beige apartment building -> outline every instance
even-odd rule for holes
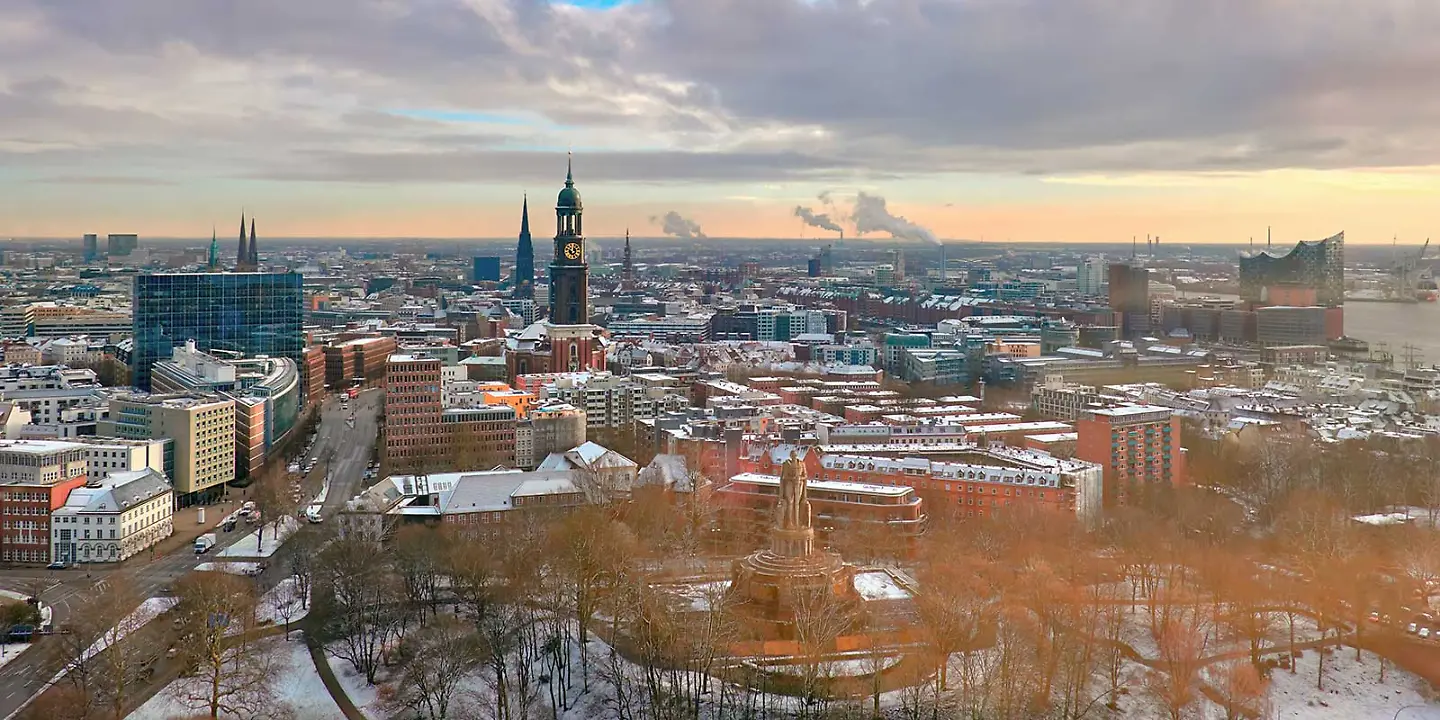
[[[185,506],[219,498],[225,484],[235,479],[236,463],[235,401],[197,393],[164,395],[125,395],[111,400],[109,419],[100,423],[100,435],[129,439],[170,439],[173,459],[167,458],[165,465],[170,470],[178,505]]]
[[[141,470],[116,472],[104,479],[94,481],[71,491],[65,504],[51,514],[51,558],[71,563],[120,562],[155,545],[173,533],[173,503],[171,486],[162,474],[149,467]]]

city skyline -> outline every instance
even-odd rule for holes
[[[1413,99],[1431,96],[1440,10],[1415,5],[1330,3],[1321,11],[1271,1],[1204,9],[1172,0],[1135,9],[1111,3],[847,2],[728,0],[724,2],[487,0],[408,7],[347,1],[225,7],[141,0],[124,7],[20,1],[0,14],[0,113],[0,237],[68,237],[123,228],[151,237],[202,237],[211,224],[251,207],[272,237],[508,237],[523,193],[546,193],[568,148],[595,204],[590,234],[602,238],[702,231],[707,237],[827,237],[796,217],[797,206],[828,215],[852,234],[859,193],[888,201],[888,213],[951,240],[1113,242],[1154,233],[1173,243],[1244,243],[1273,225],[1287,244],[1346,231],[1351,244],[1424,242],[1429,196],[1440,187],[1440,148],[1431,107]]]

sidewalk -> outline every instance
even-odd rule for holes
[[[192,546],[196,538],[205,533],[215,531],[226,516],[241,506],[243,499],[238,492],[233,492],[230,500],[204,506],[194,506],[175,511],[173,518],[174,531],[172,535],[158,543],[148,552],[143,552],[132,557],[130,561],[144,561],[150,559],[169,555],[185,547]],[[205,509],[205,523],[202,525],[197,522],[198,509],[201,507]]]

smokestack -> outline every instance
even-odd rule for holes
[[[940,278],[940,283],[942,286],[945,284],[947,275],[947,252],[946,246],[943,242],[940,247],[941,251]]]
[[[1136,236],[1132,235],[1132,261],[1136,260],[1138,249],[1138,241]]]
[[[1267,250],[1272,246],[1271,234],[1271,230],[1270,226],[1267,226]]]

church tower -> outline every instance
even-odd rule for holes
[[[528,218],[528,196],[522,200],[522,219],[518,241],[514,275],[512,282],[512,297],[516,299],[534,299],[534,252]]]
[[[556,208],[557,229],[554,241],[554,256],[550,265],[549,322],[555,325],[577,325],[588,324],[590,320],[588,297],[588,265],[586,261],[582,223],[583,208],[580,193],[574,186],[571,163],[567,160],[567,175],[564,188],[559,193]]]
[[[240,221],[239,238],[239,245],[237,254],[236,269],[239,272],[243,272],[248,262],[249,255],[246,238],[245,215],[242,210],[242,216]]]
[[[259,270],[258,247],[256,239],[255,224],[255,220],[252,215],[251,220],[248,251],[247,261],[246,263],[248,271],[255,272]]]
[[[622,285],[623,289],[628,290],[633,289],[634,285],[633,262],[629,231],[627,227],[626,231],[623,260],[623,266]]]

